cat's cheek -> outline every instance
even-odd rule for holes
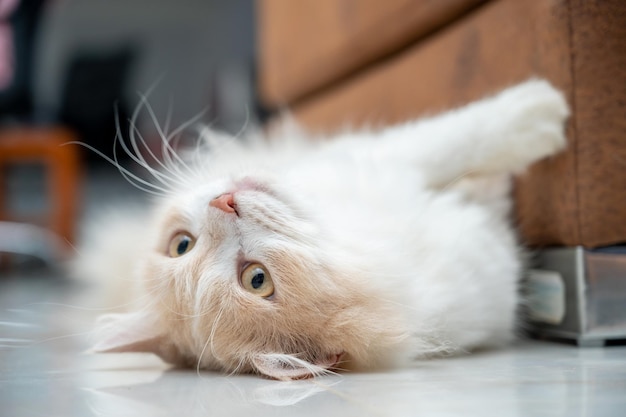
[[[159,322],[151,315],[144,312],[116,314],[105,315],[99,318],[96,331],[94,333],[95,339],[91,351],[95,353],[114,353],[135,352],[152,353],[158,356],[164,361],[171,364],[182,365],[186,362],[185,358],[167,335]]]

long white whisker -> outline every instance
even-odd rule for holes
[[[168,102],[168,108],[165,123],[162,130],[166,136],[167,137],[169,130],[173,111],[173,107],[172,98],[170,95],[170,99]]]
[[[243,366],[245,362],[245,357],[241,357],[237,365],[228,375],[228,376],[232,376],[238,373]]]
[[[141,143],[156,162],[161,163],[156,156],[152,153],[143,137],[139,133],[136,127],[135,122],[138,115],[139,106],[133,114],[131,119],[129,120],[130,126],[130,131],[129,133],[131,145],[134,150],[131,151],[125,141],[120,126],[118,116],[115,120],[116,128],[116,137],[126,154],[134,161],[147,171],[162,184],[168,187],[171,185],[172,179],[151,167],[149,163],[146,161],[137,144],[135,133],[139,134]],[[163,181],[164,178],[169,181]]]
[[[225,306],[222,306],[219,311],[214,321],[213,322],[211,329],[210,338],[209,336],[211,353],[215,358],[219,358],[218,357],[215,352],[214,341],[215,335],[217,328],[217,326],[225,309]]]
[[[92,146],[80,141],[70,141],[59,146],[74,145],[78,145],[90,150],[118,169],[120,173],[130,184],[143,191],[152,194],[162,196],[168,192],[164,189],[142,179],[125,168],[123,167],[117,162]],[[135,181],[148,187],[155,188],[153,190],[145,188],[134,182]],[[133,181],[130,180],[131,177]]]
[[[137,127],[137,120],[141,107],[145,106],[150,115],[154,125],[158,132],[163,142],[163,133],[157,120],[153,110],[148,101],[149,95],[154,87],[152,87],[144,96],[140,95],[141,99],[141,103],[137,107],[134,112],[130,121],[130,132],[129,132],[131,143],[137,154],[144,162],[143,166],[156,178],[163,183],[163,178],[174,183],[185,184],[185,176],[173,171],[171,166],[167,166],[153,153]],[[168,173],[174,176],[174,179],[152,168],[147,162],[140,151],[137,144],[136,136],[138,136],[144,148],[152,158],[155,161]],[[167,123],[169,127],[171,115],[171,102],[168,110]],[[172,184],[164,184],[169,186]]]
[[[119,141],[122,145],[127,154],[131,155],[127,147],[124,142],[123,137],[116,134],[113,145],[113,159],[117,166],[121,166],[119,163],[117,155],[117,142]],[[166,194],[167,190],[157,186],[154,184],[145,180],[144,180],[137,176],[134,176],[138,181],[154,188]],[[129,180],[128,176],[120,170],[119,171],[126,180],[133,185],[140,189],[146,190],[140,187],[136,184]]]
[[[204,127],[199,130],[197,140],[196,138],[196,143],[191,159],[193,161],[192,165],[195,169],[196,176],[201,177],[201,166],[202,148],[206,143],[204,133],[205,129]]]
[[[148,153],[156,163],[172,175],[171,176],[151,167],[146,163],[145,168],[160,182],[165,185],[169,187],[172,183],[182,185],[186,183],[185,179],[180,175],[174,172],[168,167],[158,158],[154,154],[150,149],[147,144],[145,140],[135,125],[131,126],[131,132],[133,132],[133,136],[138,136],[141,142]]]
[[[162,151],[164,159],[170,170],[172,169],[176,171],[179,175],[183,176],[186,174],[179,169],[180,165],[190,171],[188,166],[171,146],[169,142],[170,138],[180,132],[188,126],[188,124],[184,124],[182,125],[167,136],[166,136],[158,122],[157,118],[151,106],[148,101],[146,96],[140,94],[140,98],[154,125],[158,133],[162,139]],[[195,117],[189,121],[194,124],[198,119],[198,117],[203,117],[205,110]],[[175,159],[177,163],[173,163]]]
[[[162,303],[163,306],[171,312],[176,315],[182,318],[181,319],[181,320],[191,318],[197,318],[202,317],[210,313],[211,311],[212,310],[208,309],[199,313],[194,314],[190,314],[182,313],[173,309],[168,305],[164,303]]]
[[[225,306],[222,306],[212,324],[211,330],[210,334],[205,343],[198,358],[196,369],[198,376],[200,376],[200,371],[202,358],[208,346],[210,346],[210,350],[212,355],[216,358],[214,346],[213,341],[218,323],[220,319],[225,308]]]
[[[242,134],[243,135],[247,128],[250,121],[250,113],[248,105],[246,103],[245,107],[245,111],[246,115],[243,125],[240,129],[234,136],[235,138],[239,138]]]
[[[181,159],[169,144],[172,140],[178,140],[178,136],[186,129],[193,124],[196,123],[203,117],[207,110],[205,109],[199,113],[191,119],[169,133],[165,140],[168,145],[169,149],[173,152],[173,156],[178,160],[187,171],[189,173],[195,174],[199,174],[199,170],[200,164],[196,163],[194,165],[196,169],[195,171],[187,164]],[[165,154],[169,159],[170,164],[174,165],[172,159],[168,150],[164,150]]]
[[[167,137],[168,139],[182,132],[188,128],[192,125],[196,123],[204,117],[208,110],[209,109],[205,108],[198,113],[187,121],[183,123],[171,132]]]
[[[25,347],[30,347],[53,341],[65,339],[75,337],[81,336],[85,336],[93,334],[93,330],[91,331],[84,332],[69,334],[48,338],[41,340],[39,340],[28,345],[24,346]]]
[[[156,290],[153,290],[129,302],[113,306],[107,307],[86,307],[82,306],[63,303],[47,302],[36,302],[27,304],[23,307],[45,306],[49,306],[62,307],[75,310],[86,311],[91,311],[95,312],[104,311],[116,310],[133,305],[139,300],[145,299],[151,297]]]

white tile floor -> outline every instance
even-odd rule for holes
[[[71,335],[88,330],[94,312],[41,302],[65,301],[68,290],[54,282],[23,278],[7,280],[0,286],[0,416],[12,417],[33,416],[241,416],[418,416],[621,416],[626,414],[626,347],[580,349],[572,346],[530,341],[520,342],[510,349],[480,353],[470,356],[418,363],[413,369],[371,374],[354,374],[288,383],[265,380],[254,376],[228,376],[184,370],[168,370],[156,358],[146,355],[89,355],[80,352],[87,346],[85,334]]]

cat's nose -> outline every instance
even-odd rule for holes
[[[234,200],[233,193],[226,193],[221,195],[210,201],[209,205],[213,207],[217,208],[227,213],[233,213],[237,214],[236,207]]]

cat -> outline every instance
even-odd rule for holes
[[[78,273],[119,285],[117,291],[130,297],[129,311],[101,316],[95,333],[94,352],[152,352],[171,364],[234,373],[254,373],[278,380],[302,379],[340,370],[369,370],[408,365],[415,359],[505,345],[514,338],[522,252],[509,218],[511,176],[522,172],[531,164],[565,149],[564,125],[569,113],[565,97],[545,80],[531,79],[497,94],[440,115],[381,129],[341,133],[326,141],[293,129],[269,138],[240,140],[209,132],[194,151],[174,153],[164,132],[164,157],[157,160],[134,134],[123,144],[130,155],[153,175],[150,183],[120,167],[121,172],[140,187],[156,195],[149,210],[122,211],[97,232],[98,239],[84,246],[76,265]]]

